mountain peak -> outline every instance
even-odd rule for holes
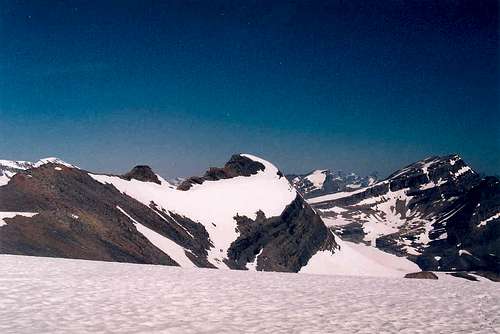
[[[371,185],[378,181],[378,177],[373,173],[370,175],[362,178],[354,173],[339,171],[335,171],[328,169],[316,169],[307,174],[298,175],[294,174],[287,175],[288,180],[292,183],[305,198],[311,198],[343,191],[351,191]]]
[[[423,181],[428,180],[437,182],[440,180],[458,180],[465,176],[478,176],[462,159],[458,154],[451,154],[449,155],[429,157],[411,164],[399,170],[392,174],[387,178],[388,180],[397,179],[405,179],[419,176]]]
[[[260,171],[272,172],[275,169],[277,174],[279,172],[276,167],[264,160],[249,154],[234,154],[224,166],[223,168],[216,167],[212,167],[208,169],[203,176],[199,177],[197,176],[188,178],[178,186],[179,190],[189,190],[193,184],[200,184],[206,181],[216,181],[222,179],[228,179],[240,176],[245,176],[247,177],[256,174]]]
[[[75,166],[68,163],[56,157],[49,157],[41,159],[35,163],[31,164],[33,165],[31,166],[36,168],[49,163],[63,165],[67,167],[74,168]]]
[[[147,182],[153,182],[158,184],[162,184],[158,177],[149,166],[145,165],[137,165],[129,172],[123,175],[122,177],[127,180],[135,179],[140,181]]]

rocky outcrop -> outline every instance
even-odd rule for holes
[[[211,167],[202,177],[191,177],[185,180],[179,185],[177,189],[185,191],[190,189],[193,184],[201,184],[205,181],[216,181],[216,180],[233,178],[239,176],[248,176],[256,174],[257,172],[265,169],[265,166],[261,163],[241,155],[233,155],[223,168]]]
[[[232,244],[228,252],[228,260],[225,264],[234,269],[245,269],[247,264],[255,261],[257,270],[272,271],[298,272],[318,250],[333,250],[337,246],[332,235],[312,208],[298,195],[294,201],[288,205],[280,216],[274,217],[266,217],[262,212],[258,212],[255,221],[243,215],[235,217],[240,235]]]
[[[135,166],[131,171],[123,175],[122,177],[127,180],[135,179],[140,181],[147,182],[153,182],[158,184],[162,184],[161,183],[158,177],[149,166],[141,165],[137,166]]]
[[[420,271],[422,272],[410,273],[409,273],[404,276],[405,278],[416,279],[428,279],[437,280],[438,278],[438,276],[432,272],[426,271]]]

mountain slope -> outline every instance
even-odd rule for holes
[[[344,192],[321,196],[309,199],[309,203],[318,211],[327,225],[345,240],[370,245],[390,253],[406,257],[419,264],[423,270],[484,270],[500,272],[500,181],[493,177],[482,179],[457,155],[441,157],[433,157],[412,164],[394,173],[384,180],[367,187],[351,192]]]
[[[278,271],[299,271],[315,253],[321,250],[335,251],[336,244],[333,236],[316,214],[274,166],[265,160],[249,155],[236,155],[222,168],[212,168],[202,177],[188,179],[189,185],[177,188],[157,175],[148,166],[138,166],[123,176],[101,175],[91,173],[62,162],[53,160],[38,164],[27,163],[9,174],[9,179],[0,189],[0,211],[5,217],[0,228],[0,253],[80,258],[87,259],[189,266]]]

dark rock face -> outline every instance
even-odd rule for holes
[[[487,177],[481,181],[467,192],[460,203],[451,216],[441,223],[447,234],[447,238],[430,244],[416,261],[421,267],[430,269],[438,267],[445,270],[480,271],[491,271],[500,274],[500,217],[487,221],[500,211],[500,180],[495,177]],[[436,254],[446,255],[439,262],[434,259]]]
[[[263,164],[241,155],[233,155],[223,168],[212,167],[201,177],[191,177],[182,182],[177,189],[180,190],[189,190],[193,184],[201,184],[205,181],[216,181],[216,180],[233,178],[239,176],[248,176],[256,174],[258,171],[262,171],[266,168]]]
[[[289,181],[296,189],[306,199],[339,192],[351,191],[371,185],[377,181],[378,179],[377,173],[375,172],[365,177],[361,177],[353,173],[347,173],[340,171],[322,170],[318,170],[305,174],[288,174],[286,176]],[[315,173],[324,175],[324,181],[320,187],[317,187],[310,179]]]
[[[137,166],[135,166],[131,171],[123,175],[122,177],[127,180],[135,179],[140,181],[147,182],[153,182],[158,184],[162,184],[161,183],[157,176],[152,170],[149,166],[141,165]]]
[[[195,259],[199,266],[212,267],[206,259],[209,244],[208,235],[203,226],[184,217],[159,215],[150,208],[121,193],[112,186],[99,183],[89,176],[85,171],[54,164],[47,164],[37,168],[29,169],[23,174],[15,174],[7,185],[0,187],[0,211],[37,212],[38,214],[30,218],[19,216],[7,220],[8,224],[0,227],[0,253],[41,256],[77,258],[83,259],[171,265],[178,264],[157,248],[137,230],[133,222],[117,208],[118,207],[145,226],[169,238],[189,250],[186,255]],[[196,239],[190,236],[185,230],[190,232]]]
[[[240,234],[239,238],[232,243],[228,253],[228,260],[225,264],[234,269],[245,269],[246,264],[255,260],[256,255],[260,253],[257,262],[256,270],[271,271],[298,272],[302,266],[306,265],[309,259],[319,250],[333,250],[337,247],[332,233],[328,230],[319,217],[299,195],[293,202],[289,204],[280,216],[266,218],[264,214],[260,211],[254,221],[245,216],[235,216]]]
[[[476,277],[469,274],[465,272],[455,272],[453,273],[449,273],[449,275],[456,277],[463,278],[472,281],[478,281],[478,279]]]
[[[400,256],[405,256],[416,263],[424,270],[500,272],[500,201],[500,180],[495,177],[480,178],[457,154],[441,157],[433,157],[412,164],[394,173],[386,179],[371,186],[332,200],[314,202],[313,207],[331,224],[331,228],[345,240],[370,244],[382,250]],[[368,231],[371,229],[372,233],[369,238]],[[373,231],[381,231],[374,236]],[[367,223],[370,229],[365,229]]]
[[[437,275],[436,275],[432,272],[424,271],[420,271],[422,272],[410,273],[409,273],[404,276],[405,278],[416,279],[431,279],[436,280],[438,279]]]

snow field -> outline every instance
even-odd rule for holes
[[[500,333],[500,296],[498,284],[487,281],[474,282],[442,275],[439,280],[426,280],[341,276],[332,276],[182,268],[174,267],[4,255],[0,255],[0,332],[4,334],[17,333],[222,333],[484,333]]]

